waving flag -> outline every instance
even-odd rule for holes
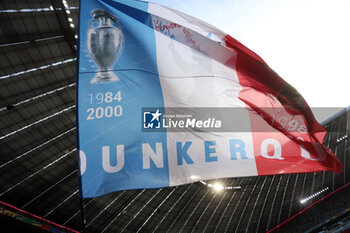
[[[321,143],[327,131],[315,120],[309,107],[297,91],[274,73],[260,57],[227,34],[199,20],[174,10],[151,3],[127,0],[83,0],[80,7],[80,18],[77,97],[78,101],[78,148],[80,152],[80,165],[83,197],[94,197],[119,190],[166,187],[202,180],[219,178],[319,171],[324,170],[341,172],[341,165],[333,153]]]

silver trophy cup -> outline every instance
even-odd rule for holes
[[[97,75],[92,79],[91,83],[104,82],[118,81],[119,79],[115,73],[112,70],[113,65],[120,54],[122,50],[124,42],[123,34],[121,30],[121,26],[117,22],[118,18],[105,10],[97,9],[92,12],[93,19],[89,23],[89,27],[87,43],[88,49],[91,56],[99,68]]]

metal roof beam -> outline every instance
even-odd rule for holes
[[[37,99],[47,96],[52,95],[50,94],[55,94],[60,91],[64,90],[64,89],[72,87],[76,85],[77,84],[73,83],[55,89],[41,94],[30,98],[28,99],[23,100],[14,104],[12,104],[12,107],[15,107],[20,105],[34,100]],[[5,110],[9,108],[7,107],[0,107],[0,112]]]
[[[1,76],[0,75],[0,80],[5,79],[12,77],[18,76],[23,74],[30,73],[35,71],[42,70],[52,67],[68,63],[73,62],[77,59],[75,58],[71,58],[66,60],[57,62],[47,65],[35,68],[30,68],[32,69],[22,71],[7,75]]]
[[[3,44],[0,44],[0,48],[8,47],[13,46],[23,45],[30,44],[34,42],[35,43],[42,42],[50,40],[59,39],[64,37],[64,35],[53,35],[55,36],[50,36],[42,38],[32,39],[33,40],[19,41],[15,41]]]
[[[67,9],[60,7],[55,8],[51,6],[50,7],[42,8],[36,8],[12,9],[4,9],[0,10],[0,13],[26,13],[31,12],[29,13],[38,12],[49,12],[57,10],[58,11],[64,11]],[[79,7],[69,7],[68,9],[73,11],[74,10],[79,10]]]
[[[73,105],[69,107],[62,110],[51,115],[41,119],[35,122],[34,122],[12,132],[2,136],[0,136],[0,140],[4,139],[10,136],[22,131],[40,123],[47,120],[57,116],[74,108],[75,108],[75,105]]]
[[[66,10],[56,10],[59,9],[65,9],[65,7],[62,2],[63,1],[56,1],[52,0],[50,1],[55,11],[56,17],[58,21],[61,28],[61,30],[70,46],[71,50],[73,54],[76,54],[76,43],[75,34],[70,26],[70,21],[69,23],[68,18]]]
[[[45,170],[50,167],[54,164],[71,154],[76,151],[76,148],[66,153],[52,162],[48,164],[42,168],[37,171],[33,173],[29,176],[17,183],[11,187],[4,191],[0,194],[0,197],[12,190],[16,187],[20,185],[26,181],[33,177],[42,171]]]

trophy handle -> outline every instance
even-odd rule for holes
[[[98,19],[92,19],[89,23],[89,28],[92,29],[92,23],[95,22],[99,22]]]
[[[121,29],[121,25],[116,21],[113,21],[113,23],[117,28]]]

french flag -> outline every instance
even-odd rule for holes
[[[219,178],[324,171],[341,172],[342,166],[334,154],[322,144],[326,131],[315,119],[308,105],[298,92],[281,78],[256,54],[229,35],[202,21],[172,9],[146,2],[130,0],[83,0],[80,7],[77,92],[78,138],[82,191],[84,198],[94,197],[121,190],[166,187],[204,180]],[[242,119],[249,121],[249,130],[244,132],[220,132],[184,130],[179,132],[169,130],[155,131],[144,131],[145,108],[161,109],[147,119],[151,122],[158,122],[158,117],[169,114],[168,109],[184,108],[241,109],[240,118],[234,115],[228,116],[234,124],[239,125]]]

